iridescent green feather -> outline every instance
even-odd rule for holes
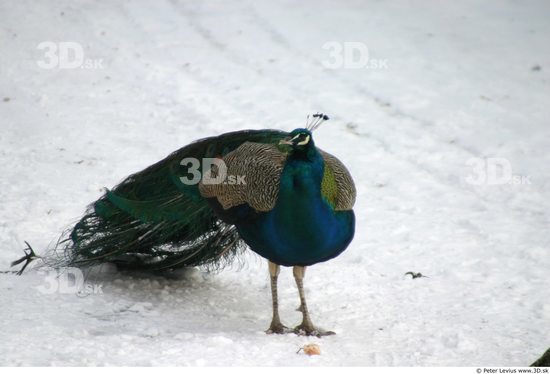
[[[333,170],[326,161],[324,165],[324,169],[323,178],[321,184],[321,194],[325,199],[329,203],[333,209],[336,207],[338,194],[338,185],[335,178]]]
[[[163,160],[138,173],[131,175],[88,207],[85,215],[73,228],[64,234],[53,251],[58,256],[46,256],[48,266],[81,266],[108,261],[125,268],[150,270],[173,269],[179,267],[204,265],[210,268],[218,268],[228,263],[245,247],[234,226],[224,223],[216,217],[207,200],[200,195],[197,185],[188,185],[181,182],[180,177],[188,175],[187,165],[180,165],[184,158],[191,157],[199,159],[224,156],[246,141],[276,144],[288,134],[274,130],[248,130],[230,133],[197,141],[173,153]]]

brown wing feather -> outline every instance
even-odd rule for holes
[[[355,185],[350,173],[340,160],[328,153],[319,149],[319,151],[323,158],[325,163],[325,168],[329,167],[334,176],[337,191],[336,198],[335,210],[351,210],[355,204],[356,196],[356,190]]]
[[[202,196],[208,198],[216,197],[219,202],[225,210],[246,203],[257,211],[264,212],[269,211],[274,208],[278,195],[281,175],[287,155],[279,151],[275,145],[250,142],[246,142],[223,157],[227,170],[227,177],[232,176],[242,183],[228,184],[204,184],[202,180],[198,187]]]

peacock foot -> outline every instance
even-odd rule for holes
[[[291,329],[279,322],[272,322],[268,330],[264,331],[268,334],[284,334],[289,333],[294,331]]]
[[[312,323],[306,323],[302,322],[302,323],[293,329],[294,333],[301,335],[321,337],[324,336],[335,335],[336,333],[332,331],[328,331],[320,328],[315,327]]]

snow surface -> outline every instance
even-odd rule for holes
[[[271,314],[266,261],[252,254],[245,265],[214,274],[191,270],[167,277],[95,272],[88,281],[100,286],[102,293],[83,295],[39,292],[48,282],[46,274],[30,271],[21,277],[0,273],[0,365],[370,365],[528,365],[550,346],[550,172],[550,2],[542,1],[383,2],[379,1],[222,1],[44,2],[0,1],[0,269],[8,270],[10,262],[20,256],[26,239],[36,248],[45,248],[82,214],[85,206],[127,175],[149,165],[195,139],[237,129],[274,128],[289,130],[303,125],[306,114],[322,110],[333,118],[314,133],[317,145],[341,158],[349,168],[358,186],[356,239],[338,259],[309,268],[305,285],[314,322],[337,331],[337,336],[322,338],[265,335]],[[36,65],[45,55],[37,46],[44,41],[81,43],[86,59],[101,60],[102,69],[42,69]],[[516,175],[529,177],[530,185],[471,185],[464,180],[473,170],[466,164],[471,157],[508,159]],[[323,45],[328,41],[365,43],[373,60],[387,60],[387,69],[325,69],[322,63],[330,57]],[[280,280],[281,316],[292,327],[300,321],[297,293],[289,269],[284,269]],[[322,355],[310,357],[295,352],[308,341],[321,345]],[[403,276],[408,271],[421,272],[429,278]]]

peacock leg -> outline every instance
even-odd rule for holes
[[[315,336],[319,337],[329,335],[334,335],[335,333],[331,331],[328,331],[315,327],[312,322],[309,314],[306,302],[304,289],[303,284],[303,280],[305,276],[305,267],[299,266],[294,266],[293,271],[294,276],[297,286],[299,292],[300,300],[300,306],[299,310],[303,313],[303,319],[301,324],[294,329],[294,332],[298,334],[304,334],[310,336]]]
[[[273,316],[271,324],[269,328],[265,333],[272,334],[272,333],[281,334],[286,333],[291,331],[290,329],[282,324],[280,320],[278,308],[277,282],[280,271],[280,266],[276,264],[269,261],[268,264],[271,282],[272,302]]]

